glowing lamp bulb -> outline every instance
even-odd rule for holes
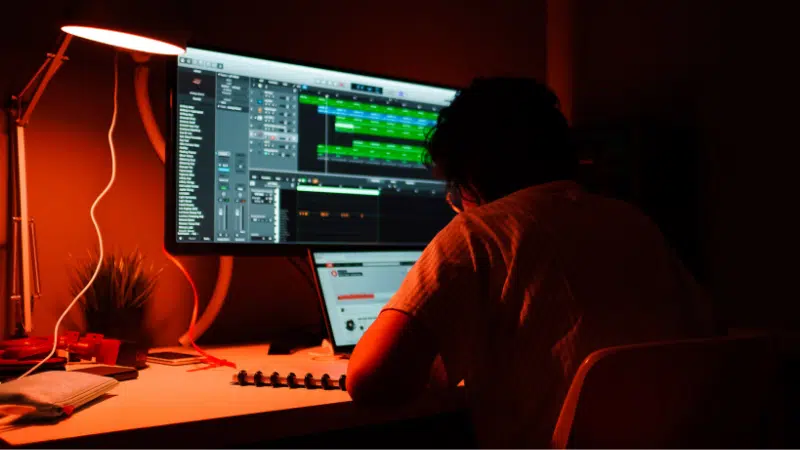
[[[145,53],[165,55],[179,55],[185,53],[185,49],[169,43],[162,41],[132,34],[105,29],[81,26],[64,26],[60,29],[65,32],[75,36],[116,47]]]

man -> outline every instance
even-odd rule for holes
[[[708,335],[712,329],[711,316],[700,290],[668,246],[656,225],[629,204],[585,192],[574,180],[577,160],[570,144],[568,124],[559,109],[557,97],[545,86],[529,79],[477,79],[442,111],[427,146],[432,169],[448,182],[449,200],[459,214],[433,239],[400,288],[356,346],[348,367],[348,391],[357,405],[390,406],[415,398],[433,383],[454,385],[464,380],[479,444],[492,447],[547,447],[563,400],[577,367],[588,354],[599,348],[637,342]]]

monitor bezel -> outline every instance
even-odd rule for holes
[[[377,251],[386,252],[417,251],[424,251],[424,246],[417,246],[410,248],[395,248],[397,247],[367,250],[359,248],[355,249],[331,250],[327,247],[321,248],[315,250],[307,249],[307,259],[311,269],[320,309],[328,338],[335,354],[351,354],[356,345],[338,345],[335,340],[331,325],[331,320],[325,302],[314,259],[314,252],[373,252]]]
[[[412,250],[420,248],[420,243],[353,243],[319,244],[287,243],[269,244],[243,243],[193,242],[178,242],[175,237],[177,214],[176,184],[177,180],[175,172],[176,157],[175,146],[175,137],[178,110],[175,106],[178,60],[179,55],[167,59],[166,68],[166,111],[165,156],[164,247],[170,254],[179,255],[273,256],[303,256],[308,251],[349,251]],[[357,75],[371,76],[393,81],[398,81],[454,90],[458,92],[461,88],[451,86],[377,74],[364,71],[357,71],[302,61],[225,49],[198,43],[190,43],[187,47],[273,61],[342,72]]]

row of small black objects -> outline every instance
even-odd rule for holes
[[[248,374],[246,370],[242,370],[233,377],[233,382],[242,386],[250,385],[254,385],[258,387],[264,386],[298,388],[333,390],[346,390],[346,375],[342,375],[338,378],[332,377],[326,373],[321,378],[317,379],[310,372],[303,377],[298,377],[295,373],[291,372],[285,376],[281,376],[278,372],[273,372],[270,376],[266,376],[260,371],[253,374]]]

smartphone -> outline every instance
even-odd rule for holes
[[[81,369],[73,370],[76,372],[81,372],[114,378],[119,381],[124,381],[138,378],[138,372],[134,367],[118,366],[100,365]]]
[[[201,363],[206,359],[202,356],[194,354],[168,351],[160,351],[158,352],[154,352],[148,353],[147,361],[156,364],[161,364],[174,366]]]

